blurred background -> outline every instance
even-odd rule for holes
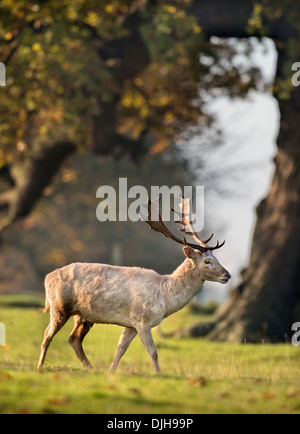
[[[96,191],[102,185],[118,186],[119,178],[128,177],[128,186],[143,185],[149,190],[152,185],[203,185],[205,189],[205,227],[203,237],[213,232],[220,241],[226,238],[226,244],[216,255],[234,276],[230,285],[206,284],[200,300],[222,302],[210,335],[214,339],[242,341],[245,337],[254,341],[267,337],[270,341],[284,340],[298,312],[299,216],[299,90],[291,85],[291,64],[300,59],[299,36],[299,7],[291,2],[245,1],[236,16],[231,16],[232,0],[202,1],[179,0],[170,2],[144,0],[76,1],[0,1],[0,61],[6,65],[6,86],[0,89],[0,294],[43,293],[44,274],[72,262],[101,262],[152,268],[161,273],[171,273],[184,258],[180,247],[150,230],[143,222],[99,222],[96,218]],[[271,271],[281,267],[286,271],[279,276]]]

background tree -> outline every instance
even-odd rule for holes
[[[273,93],[278,103],[281,115],[279,135],[277,141],[278,151],[275,160],[276,168],[270,192],[257,209],[257,221],[255,230],[249,267],[243,273],[242,282],[232,293],[227,303],[219,308],[208,337],[215,340],[246,341],[261,342],[262,340],[275,342],[289,339],[292,324],[299,319],[299,305],[300,233],[300,208],[299,191],[300,181],[299,174],[300,152],[299,144],[300,136],[299,120],[300,106],[300,90],[291,85],[291,65],[300,59],[299,33],[300,29],[300,6],[292,1],[282,3],[278,1],[243,2],[238,9],[238,13],[231,15],[230,1],[223,2],[223,6],[218,2],[195,2],[194,10],[208,34],[224,36],[245,36],[245,30],[270,37],[274,40],[278,54],[278,61]],[[213,3],[222,19],[216,21],[211,14],[213,7],[209,3]]]
[[[75,151],[87,150],[99,155],[112,154],[116,156],[128,154],[137,162],[143,154],[162,151],[188,126],[207,122],[205,114],[201,110],[202,104],[198,89],[203,79],[207,91],[211,85],[243,94],[253,85],[252,74],[245,80],[234,67],[226,71],[221,61],[227,53],[229,59],[233,51],[209,44],[203,38],[195,16],[189,12],[190,1],[166,2],[141,0],[131,1],[113,0],[84,2],[80,1],[19,1],[5,0],[0,3],[1,13],[0,24],[0,60],[7,65],[7,87],[1,90],[0,115],[1,152],[0,156],[1,174],[5,180],[0,198],[1,213],[0,230],[8,226],[16,219],[28,214],[66,156]],[[214,81],[211,65],[200,61],[197,54],[201,51],[207,53],[218,68]]]

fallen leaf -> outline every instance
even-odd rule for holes
[[[110,384],[103,387],[106,389],[111,390],[117,390],[117,388],[114,384]]]
[[[19,408],[16,412],[16,414],[29,414],[29,412],[27,408],[25,407],[21,407],[23,408]]]
[[[188,382],[193,385],[197,387],[203,387],[207,385],[207,381],[205,377],[201,376],[198,377],[193,379],[189,379]]]
[[[226,392],[222,393],[220,395],[221,400],[222,399],[231,397],[230,393]]]
[[[128,391],[133,394],[137,395],[141,395],[141,391],[139,389],[135,388],[129,388]]]
[[[69,396],[63,396],[65,397],[57,398],[53,398],[48,400],[48,402],[49,404],[58,406],[62,406],[66,405],[70,403],[71,399]]]
[[[300,390],[296,390],[292,392],[291,392],[286,395],[287,398],[289,398],[293,399],[298,397],[300,393]]]
[[[8,372],[0,372],[0,381],[4,379],[11,379],[13,378],[11,374]]]
[[[276,396],[274,393],[270,392],[263,394],[263,398],[266,399],[274,399]]]

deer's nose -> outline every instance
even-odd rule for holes
[[[228,278],[228,280],[231,279],[232,275],[231,277],[231,274],[228,272],[225,273],[226,278]]]

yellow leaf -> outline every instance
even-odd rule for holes
[[[167,11],[172,14],[176,14],[177,10],[178,9],[174,6],[169,5],[169,6],[166,7]]]
[[[112,14],[117,11],[116,10],[116,9],[114,5],[110,4],[106,6],[105,9],[106,12]]]
[[[143,84],[143,80],[142,79],[138,77],[138,78],[135,79],[134,82],[136,86],[142,86]]]
[[[33,51],[37,51],[36,52],[40,51],[41,47],[41,44],[39,43],[34,43],[32,46]]]
[[[158,154],[163,152],[167,149],[170,144],[169,140],[167,139],[161,139],[155,143],[151,148],[150,152],[152,156],[153,155]]]
[[[92,12],[92,11],[88,13],[87,20],[88,24],[89,24],[93,26],[97,26],[99,23],[99,15],[94,12]]]
[[[165,95],[161,96],[158,100],[158,102],[160,106],[164,106],[168,104],[170,101],[170,99],[168,95]]]
[[[7,40],[11,40],[13,38],[13,34],[11,32],[7,32],[5,35],[5,39]]]
[[[202,32],[202,27],[198,25],[194,26],[193,30],[195,34],[198,34]]]

